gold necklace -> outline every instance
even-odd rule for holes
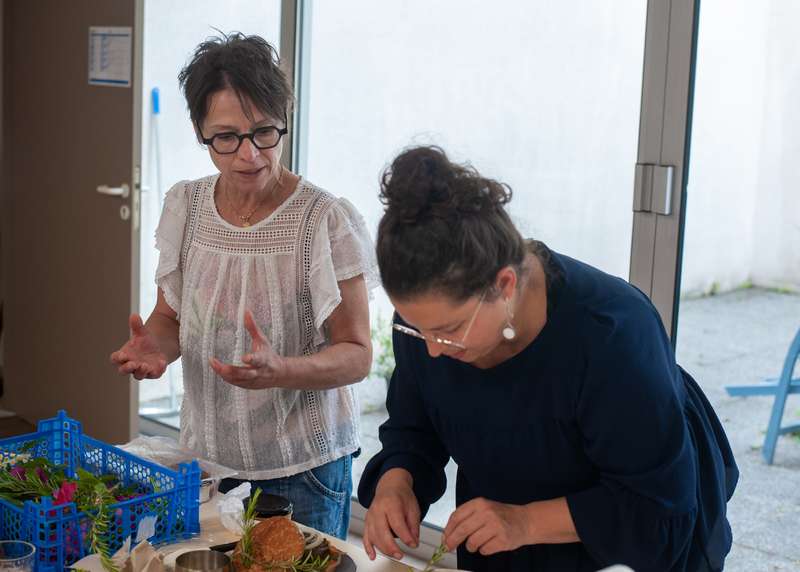
[[[247,227],[251,226],[250,219],[254,214],[264,203],[271,193],[266,193],[265,195],[250,212],[245,215],[241,215],[239,214],[231,201],[227,184],[224,187],[226,198],[228,200],[229,204],[237,217],[242,223],[242,227]],[[272,190],[273,191],[280,188],[281,180],[282,180],[283,168],[281,168],[278,180]]]

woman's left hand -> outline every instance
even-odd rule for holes
[[[252,339],[252,345],[251,352],[242,356],[243,367],[223,363],[214,357],[209,360],[213,370],[226,382],[246,389],[262,389],[280,386],[280,382],[285,368],[285,359],[275,352],[269,341],[254,321],[252,313],[248,309],[244,317],[244,324]]]
[[[506,551],[510,551],[528,543],[529,515],[527,506],[506,504],[488,500],[484,498],[477,498],[463,504],[452,513],[444,531],[443,541],[451,552],[465,541],[467,550],[485,555]]]

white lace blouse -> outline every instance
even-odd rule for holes
[[[379,282],[373,247],[363,219],[348,200],[338,199],[301,178],[293,194],[268,217],[244,229],[230,224],[219,215],[214,200],[214,187],[219,175],[178,183],[168,192],[155,237],[160,256],[155,279],[170,307],[179,315],[184,392],[180,418],[180,442],[206,458],[238,470],[240,479],[273,479],[302,472],[356,451],[359,446],[357,397],[352,386],[313,391],[276,388],[249,391],[226,383],[211,369],[208,358],[215,357],[226,363],[241,364],[241,356],[251,350],[251,340],[242,320],[246,309],[251,310],[259,326],[281,356],[313,355],[329,344],[324,323],[341,300],[337,282],[363,274],[369,290]]]

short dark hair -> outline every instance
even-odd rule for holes
[[[398,155],[382,175],[380,198],[386,209],[379,225],[376,248],[379,267],[384,288],[390,296],[403,300],[431,292],[441,293],[459,301],[484,292],[493,297],[492,287],[499,270],[510,265],[521,271],[527,250],[525,241],[503,207],[511,200],[512,191],[507,185],[482,176],[471,166],[452,163],[440,147],[423,146],[408,149]]]
[[[209,99],[215,93],[228,87],[232,88],[243,103],[245,97],[250,99],[261,111],[279,119],[288,116],[293,98],[292,88],[280,66],[276,50],[264,39],[256,35],[246,36],[238,31],[207,39],[196,48],[191,60],[178,75],[179,84],[184,94],[192,121],[199,130],[208,112]],[[243,105],[246,113],[248,108]]]

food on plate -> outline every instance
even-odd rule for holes
[[[235,572],[280,572],[291,570],[306,572],[330,572],[336,569],[341,559],[342,553],[318,535],[310,535],[306,537],[296,524],[287,518],[278,516],[265,519],[257,523],[249,533],[249,539],[245,542],[239,542],[233,553],[233,564]]]

